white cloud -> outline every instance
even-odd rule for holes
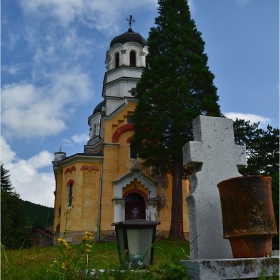
[[[10,136],[16,135],[20,137],[28,137],[26,138],[37,137],[48,135],[55,134],[66,128],[64,121],[60,117],[60,111],[61,107],[60,104],[52,104],[52,99],[44,94],[44,89],[37,88],[30,84],[22,82],[23,83],[5,85],[2,91],[2,122],[4,125],[3,129],[4,135],[6,130],[8,130]]]
[[[110,0],[53,0],[46,1],[42,0],[23,0],[21,3],[23,10],[28,14],[32,14],[42,18],[50,16],[58,20],[63,26],[67,26],[72,22],[77,19],[83,22],[92,28],[95,28],[103,32],[107,32],[110,35],[116,33],[119,28],[116,23],[121,16],[132,13],[136,9],[141,9],[145,8],[154,9],[157,7],[157,0],[142,0],[135,5],[135,1],[117,0],[112,1]]]
[[[43,35],[37,30],[38,26],[32,26],[26,29],[23,35],[29,43],[31,52],[33,52],[32,75],[31,79],[11,84],[5,84],[2,89],[2,116],[3,132],[6,137],[16,136],[29,138],[45,136],[57,134],[67,128],[66,122],[76,110],[76,108],[87,101],[93,94],[93,86],[91,78],[89,77],[90,73],[78,64],[84,57],[91,58],[94,47],[94,41],[79,37],[75,28],[70,28],[61,33],[57,32],[57,26],[50,24]],[[16,73],[15,65],[6,65],[3,70]],[[35,0],[33,5],[41,3]]]
[[[8,163],[12,162],[14,160],[16,153],[12,151],[10,147],[6,142],[3,136],[0,136],[1,146],[1,151],[0,156],[1,154],[1,162],[6,165]]]
[[[2,65],[1,70],[10,74],[15,75],[18,73],[19,69],[19,64],[14,64],[10,65]]]
[[[260,122],[260,126],[262,127],[266,127],[272,120],[268,118],[261,116],[253,114],[245,113],[247,114],[242,113],[230,112],[226,113],[223,114],[228,118],[233,119],[235,122],[236,118],[245,120],[246,121],[250,121],[251,124],[254,123]]]
[[[70,137],[69,139],[67,138],[62,139],[63,146],[70,147],[74,147],[76,143],[77,144],[84,144],[84,145],[88,142],[89,138],[89,134],[87,133],[82,133],[80,134],[76,134]]]
[[[37,87],[30,83],[25,81],[17,84],[8,84],[3,86],[2,93],[2,122],[4,125],[3,129],[4,135],[8,132],[10,137],[14,135],[28,138],[52,135],[58,133],[66,128],[65,120],[69,118],[74,111],[76,107],[82,104],[89,99],[93,92],[90,78],[77,67],[64,72],[60,71],[54,71],[50,73],[43,73],[42,75],[49,85]]]
[[[72,141],[68,139],[64,138],[63,140],[62,138],[62,146],[65,147],[65,146],[68,147],[74,147],[74,145]]]
[[[47,151],[41,151],[40,153],[32,157],[26,161],[26,162],[32,166],[36,167],[37,168],[46,167],[44,166],[49,166],[51,161],[52,161],[54,157],[53,154],[52,154]]]
[[[195,10],[194,0],[188,0],[188,3],[191,13],[195,13],[196,9]]]
[[[43,151],[26,160],[17,158],[16,153],[12,151],[5,139],[1,135],[1,161],[3,162],[5,169],[9,170],[10,178],[13,186],[18,194],[19,193],[21,199],[33,202],[34,203],[44,205],[49,207],[53,207],[54,203],[54,197],[53,192],[55,189],[55,181],[53,173],[41,172],[37,170],[43,167],[50,166],[53,159],[53,155],[47,151]]]
[[[89,141],[89,137],[88,133],[84,133],[82,134],[77,134],[72,136],[71,138],[74,142],[75,143],[87,143],[88,139]]]

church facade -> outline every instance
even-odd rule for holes
[[[148,53],[147,42],[140,34],[135,32],[131,29],[111,41],[110,47],[106,54],[106,64],[107,72],[105,72],[102,94],[104,100],[96,106],[88,120],[88,124],[90,128],[90,139],[84,147],[84,152],[68,156],[62,151],[56,152],[53,163],[53,167],[56,183],[55,192],[54,244],[58,243],[56,238],[65,236],[68,243],[80,243],[85,231],[89,231],[96,235],[99,241],[115,233],[111,223],[134,218],[152,220],[159,220],[160,224],[157,228],[157,234],[168,237],[171,219],[172,176],[164,176],[154,175],[152,168],[143,167],[135,151],[129,146],[133,135],[133,115],[137,100],[134,96],[136,85],[146,64],[145,58]],[[189,234],[187,205],[184,199],[183,204],[184,222],[184,234],[187,239]],[[189,189],[188,181],[183,179],[183,198],[187,196]]]

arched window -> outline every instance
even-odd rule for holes
[[[73,180],[70,180],[68,183],[67,188],[68,186],[68,207],[71,207],[72,206],[73,194],[73,182],[74,184]]]
[[[115,67],[118,68],[119,66],[119,55],[118,51],[115,55]]]
[[[59,236],[60,230],[60,225],[59,223],[56,227],[55,233],[54,234],[55,236]]]
[[[130,66],[136,66],[136,52],[135,51],[131,51],[130,54]]]

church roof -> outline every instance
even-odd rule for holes
[[[130,27],[128,30],[128,31],[114,38],[113,39],[110,44],[110,48],[115,44],[119,43],[124,44],[127,42],[136,42],[142,45],[143,47],[147,45],[147,41],[138,33],[134,32]]]
[[[99,112],[101,112],[102,108],[105,104],[105,100],[104,100],[98,104],[95,108],[93,112],[93,115]]]

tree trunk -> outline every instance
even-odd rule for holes
[[[173,163],[172,180],[172,198],[171,219],[171,224],[170,228],[169,237],[171,239],[181,240],[185,240],[183,229],[183,209],[182,188],[182,173],[183,159],[184,158],[180,157],[179,158],[175,158]]]

